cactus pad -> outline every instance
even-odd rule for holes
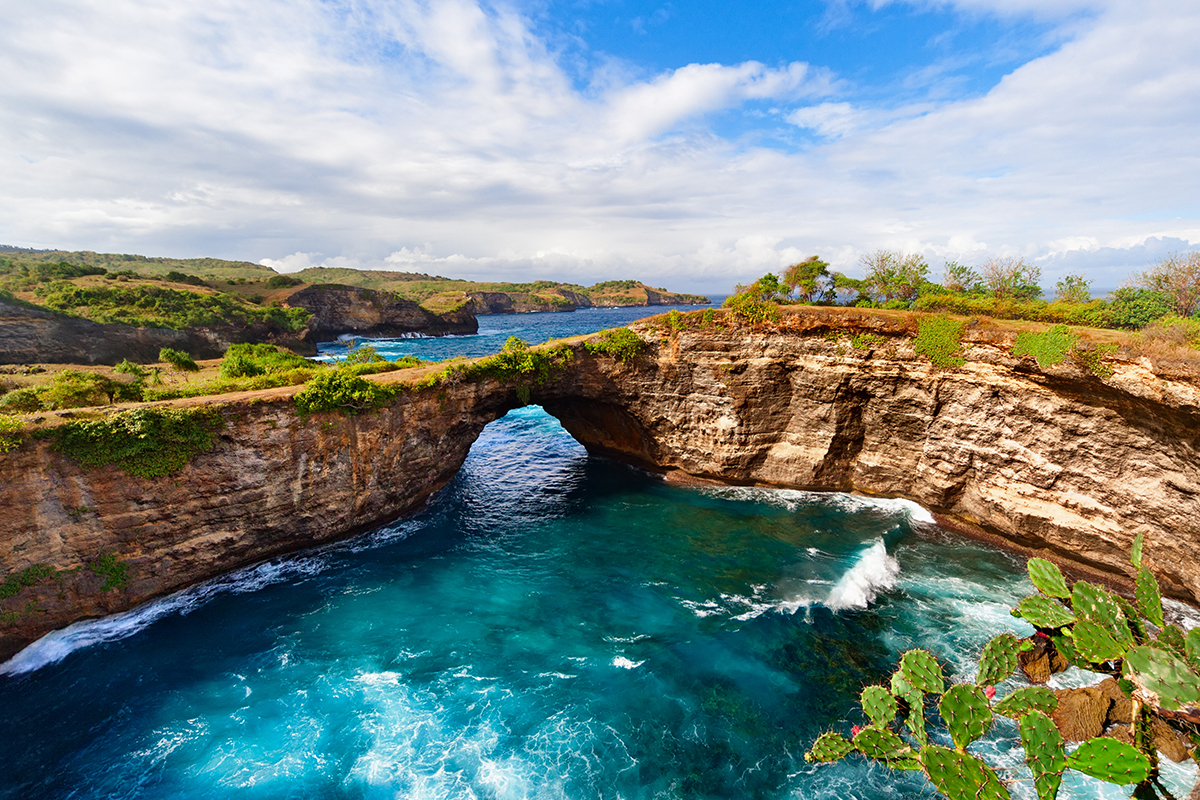
[[[1082,668],[1089,668],[1089,663],[1079,653],[1074,642],[1069,636],[1063,635],[1051,636],[1050,639],[1055,648],[1067,661],[1070,665]]]
[[[1144,540],[1144,533],[1138,533],[1133,543],[1131,550],[1131,564],[1136,568],[1141,568],[1142,564],[1142,559]]]
[[[1089,619],[1081,619],[1073,626],[1072,635],[1076,649],[1081,657],[1089,662],[1098,664],[1107,661],[1120,658],[1126,653],[1126,646],[1116,640],[1107,629]]]
[[[944,689],[944,676],[941,667],[933,656],[925,650],[914,649],[906,652],[902,655],[899,671],[903,678],[916,689],[926,693],[940,694]]]
[[[1027,568],[1030,579],[1036,588],[1045,595],[1065,599],[1070,598],[1071,594],[1066,585],[1065,580],[1059,568],[1054,564],[1044,559],[1034,557],[1028,560]]]
[[[1056,628],[1075,622],[1075,615],[1060,603],[1053,599],[1040,594],[1026,597],[1019,602],[1014,614],[1019,616],[1038,628]]]
[[[1172,624],[1163,626],[1153,644],[1153,646],[1185,659],[1187,655],[1185,635],[1178,626]]]
[[[1018,655],[1021,650],[1022,643],[1012,633],[1004,633],[995,637],[984,647],[980,657],[976,684],[980,686],[991,686],[1009,678],[1018,666]]]
[[[1144,641],[1148,636],[1144,618],[1133,603],[1121,596],[1115,594],[1114,598],[1117,602],[1123,613],[1136,641]],[[1133,642],[1128,645],[1133,647]]]
[[[1186,663],[1166,651],[1154,647],[1140,646],[1130,650],[1126,658],[1126,666],[1132,671],[1134,681],[1145,690],[1158,696],[1160,706],[1169,711],[1177,711],[1187,707],[1200,705],[1200,678]]]
[[[1105,629],[1118,643],[1123,643],[1126,648],[1134,644],[1127,620],[1115,596],[1106,589],[1084,581],[1077,581],[1073,587],[1071,600],[1073,610],[1076,616],[1088,619]]]
[[[950,800],[1009,800],[1010,795],[995,773],[985,764],[974,756],[931,744],[921,750],[920,757],[924,771],[936,788]]]
[[[945,692],[939,705],[939,711],[955,745],[961,751],[969,744],[983,735],[992,726],[993,714],[987,698],[977,686],[966,684],[959,684],[952,687]]]
[[[872,727],[862,728],[854,737],[853,746],[857,751],[870,758],[891,762],[912,756],[912,750],[898,735],[891,731]]]
[[[909,710],[906,720],[906,725],[909,731],[916,741],[922,745],[927,744],[928,739],[925,724],[925,717],[923,695],[918,693],[914,699],[909,699]]]
[[[1044,687],[1025,687],[1014,692],[997,703],[993,708],[994,713],[1015,719],[1019,719],[1028,714],[1035,711],[1050,715],[1057,707],[1058,701],[1053,691]]]
[[[910,706],[921,701],[923,693],[906,680],[902,672],[898,669],[892,676],[890,684],[892,693],[894,697],[905,700]]]
[[[1039,800],[1048,800],[1056,796],[1062,773],[1066,766],[1066,758],[1063,738],[1051,718],[1040,711],[1032,711],[1022,718],[1020,724],[1020,735],[1025,751],[1025,758],[1033,774]]]
[[[1150,570],[1143,566],[1138,569],[1135,587],[1135,597],[1138,608],[1143,616],[1154,625],[1162,629],[1164,625],[1161,594],[1156,578]]]
[[[854,745],[839,733],[833,732],[828,732],[821,735],[814,743],[812,747],[804,756],[805,760],[809,762],[831,762],[839,760],[854,750]]]
[[[1187,657],[1193,669],[1200,670],[1200,627],[1191,629],[1186,638],[1185,648]]]
[[[866,686],[861,693],[861,704],[864,711],[870,719],[873,726],[880,728],[885,728],[893,721],[897,713],[898,707],[895,697],[883,686]]]
[[[1121,785],[1137,784],[1146,780],[1151,773],[1151,764],[1147,757],[1132,746],[1109,737],[1098,737],[1085,742],[1076,750],[1067,757],[1067,766],[1097,779]]]

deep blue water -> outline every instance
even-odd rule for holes
[[[862,685],[886,678],[903,649],[929,647],[958,677],[970,678],[973,655],[998,630],[1022,631],[1007,609],[1030,588],[1019,559],[939,530],[913,503],[775,490],[681,488],[618,463],[590,457],[541,409],[529,406],[488,426],[459,475],[420,512],[347,542],[255,566],[124,614],[53,633],[0,667],[0,798],[933,798],[918,774],[896,773],[858,761],[820,767],[805,764],[801,754],[820,732],[861,722],[853,708]],[[1016,763],[1011,729],[1002,729],[981,748],[1006,764]],[[1126,797],[1075,781],[1076,797]]]

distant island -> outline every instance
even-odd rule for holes
[[[478,328],[477,315],[535,312],[570,312],[579,308],[708,304],[708,297],[667,291],[635,280],[604,281],[590,286],[548,281],[522,283],[466,281],[419,273],[316,267],[285,275],[259,264],[210,258],[182,259],[83,251],[35,250],[0,245],[0,363],[44,362],[114,364],[126,358],[143,362],[164,347],[178,348],[201,358],[219,357],[233,343],[274,343],[311,356],[319,343],[346,334],[382,337],[410,335],[473,334]]]

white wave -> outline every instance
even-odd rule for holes
[[[830,592],[824,604],[833,611],[855,608],[867,608],[879,593],[894,588],[898,581],[900,573],[899,562],[887,552],[885,542],[880,538],[869,548],[860,555],[854,566],[841,577]]]
[[[619,668],[628,669],[633,669],[638,667],[645,663],[645,660],[635,662],[623,656],[613,658],[612,665]]]
[[[929,511],[915,501],[899,498],[882,498],[836,492],[818,492],[788,489],[778,489],[759,487],[712,487],[701,490],[707,493],[725,499],[766,503],[783,507],[790,511],[809,505],[832,505],[850,512],[859,512],[870,509],[891,513],[898,513],[910,521],[925,524],[935,524],[935,519]]]
[[[47,634],[26,647],[0,666],[0,675],[14,675],[30,672],[60,661],[77,650],[101,643],[115,641],[134,635],[160,619],[173,614],[186,615],[219,594],[241,594],[256,591],[268,585],[316,573],[324,568],[325,560],[316,556],[268,562],[243,569],[148,603],[128,611],[93,620],[85,620]]]

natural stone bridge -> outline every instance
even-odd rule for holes
[[[1105,383],[1068,363],[1043,372],[1010,356],[1003,335],[969,328],[965,367],[941,372],[913,352],[905,319],[865,315],[850,322],[885,336],[885,343],[863,351],[826,336],[835,322],[816,312],[787,317],[779,330],[764,332],[722,327],[678,332],[644,327],[645,355],[626,365],[575,345],[575,359],[531,395],[591,452],[622,458],[673,478],[860,492],[910,498],[966,530],[1121,582],[1134,534],[1145,532],[1149,559],[1175,596],[1200,599],[1200,415],[1200,393],[1189,383],[1156,376],[1140,363],[1120,363]],[[34,440],[0,458],[0,568],[9,575],[37,563],[67,571],[1,601],[0,659],[66,622],[123,609],[255,561],[343,537],[392,519],[415,507],[454,476],[483,427],[520,404],[516,384],[483,379],[402,392],[387,408],[359,416],[296,414],[289,388],[193,401],[219,404],[225,423],[215,447],[165,479],[134,478],[114,468],[85,469]],[[103,578],[82,567],[105,552],[127,563],[129,580],[121,590],[101,591]],[[390,373],[380,380],[404,380],[404,373]]]

